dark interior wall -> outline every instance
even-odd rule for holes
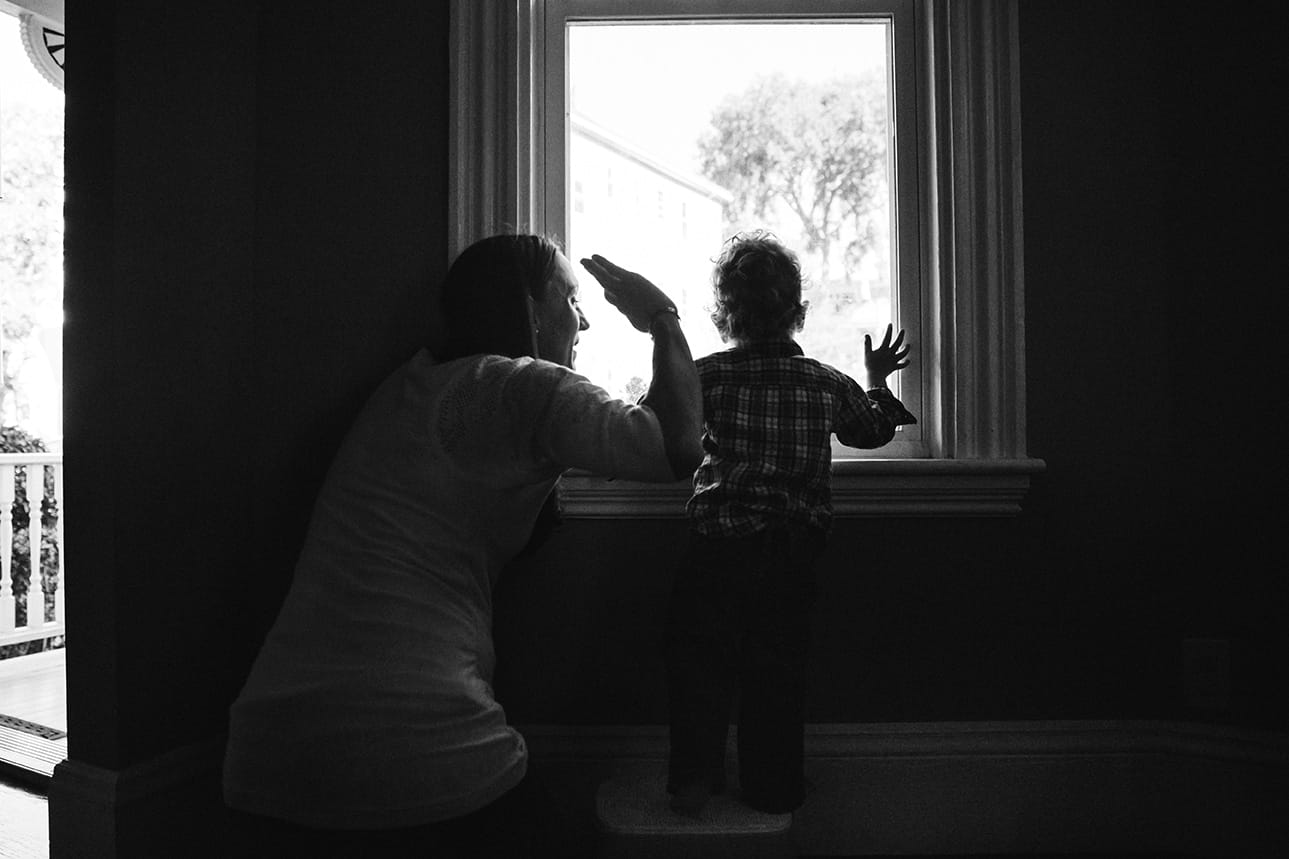
[[[69,727],[74,758],[114,769],[222,732],[228,707],[284,591],[312,493],[348,420],[372,382],[424,341],[436,284],[446,268],[446,4],[401,3],[364,16],[345,3],[223,3],[194,12],[186,3],[68,0],[67,20],[78,47],[67,83],[66,400],[67,556],[75,583],[68,591]]]
[[[1085,701],[1103,701],[1109,710],[1286,727],[1277,691],[1285,681],[1285,601],[1275,595],[1283,551],[1273,535],[1274,494],[1284,467],[1268,462],[1264,440],[1276,433],[1269,410],[1260,408],[1274,371],[1272,346],[1279,338],[1269,304],[1284,269],[1283,241],[1278,237],[1285,173],[1263,87],[1284,77],[1283,51],[1265,23],[1269,4],[1248,4],[1238,16],[1215,17],[1208,4],[1025,3],[1021,5],[1030,450],[1050,464],[1033,510],[1043,522],[1041,567],[1067,591],[1060,614],[1082,632],[1067,640],[1067,658],[1086,677]],[[1182,638],[1211,638],[1230,642],[1230,705],[1225,711],[1197,713],[1186,708]]]
[[[262,591],[246,605],[236,670],[242,673],[266,626],[275,615],[315,493],[333,451],[366,395],[387,373],[430,340],[439,283],[447,267],[447,3],[383,3],[378,13],[365,14],[342,2],[271,4],[259,23],[257,114],[254,354],[247,357],[256,381],[255,418],[246,439],[257,472],[245,501],[251,506],[256,550],[253,575]]]
[[[1267,24],[1281,7],[1256,2],[1242,8],[1240,16],[1214,16],[1211,7],[1197,5],[1167,22],[1172,38],[1168,52],[1170,77],[1164,129],[1180,150],[1166,197],[1169,344],[1173,362],[1167,423],[1173,428],[1172,512],[1170,544],[1188,572],[1176,590],[1185,627],[1232,640],[1233,705],[1237,716],[1285,730],[1289,716],[1279,691],[1289,686],[1289,604],[1283,583],[1286,560],[1282,497],[1287,474],[1278,444],[1285,434],[1278,400],[1284,374],[1284,315],[1280,310],[1288,261],[1284,233],[1286,192],[1283,123],[1270,101],[1289,74],[1281,33]]]
[[[1283,276],[1275,228],[1281,178],[1263,86],[1280,79],[1281,53],[1256,13],[1218,20],[1202,5],[1027,0],[1020,7],[1029,453],[1048,463],[1016,520],[871,519],[839,522],[821,570],[810,718],[818,722],[1059,718],[1168,718],[1286,727],[1277,692],[1284,682],[1285,604],[1273,590],[1283,563],[1271,520],[1276,482],[1259,450],[1277,430],[1254,404],[1266,395],[1276,333],[1265,303]],[[504,585],[498,599],[499,689],[513,719],[522,722],[658,722],[666,718],[659,648],[668,583],[684,534],[682,523],[574,523],[568,525],[547,554]],[[1230,706],[1212,711],[1187,706],[1184,639],[1211,638],[1229,642]]]
[[[216,733],[287,581],[313,490],[347,421],[371,383],[417,344],[446,260],[447,5],[398,2],[365,17],[342,3],[228,3],[179,14],[174,3],[68,0],[79,47],[68,77],[66,424],[69,571],[69,706],[73,756],[113,768]],[[1262,301],[1283,278],[1270,228],[1269,128],[1250,78],[1271,71],[1273,53],[1254,22],[1218,31],[1180,5],[1026,1],[1021,8],[1030,453],[1048,462],[1018,520],[843,520],[822,566],[812,716],[816,721],[1125,717],[1230,719],[1283,726],[1271,671],[1284,605],[1271,599],[1271,507],[1248,491],[1271,482],[1241,452],[1279,435],[1250,405],[1266,377],[1246,362],[1274,341]],[[518,722],[661,722],[664,704],[657,644],[670,574],[683,541],[682,521],[570,522],[537,559],[517,567],[498,593],[499,693]],[[1181,638],[1194,634],[1230,639],[1237,695],[1229,713],[1188,712],[1182,704]],[[1217,133],[1227,122],[1242,132],[1231,144]]]
[[[863,519],[839,520],[820,570],[810,718],[818,722],[1158,716],[1178,712],[1181,638],[1175,606],[1156,601],[1167,520],[1169,451],[1156,444],[1141,450],[1124,446],[1112,426],[1154,423],[1167,406],[1165,328],[1151,315],[1164,307],[1162,169],[1158,112],[1136,103],[1154,100],[1152,61],[1164,46],[1143,15],[1118,15],[1127,25],[1108,33],[1083,4],[1040,4],[1021,7],[1029,428],[1030,454],[1047,460],[1020,518],[1009,520]],[[549,553],[503,584],[498,600],[499,688],[512,719],[523,722],[660,722],[666,717],[659,646],[669,582],[685,536],[683,522],[568,524]],[[1117,338],[1139,322],[1132,362],[1123,364]]]
[[[253,290],[254,18],[250,3],[224,3],[199,19],[180,13],[176,4],[71,2],[66,10],[69,31],[86,34],[84,54],[67,71],[65,430],[67,568],[74,583],[67,593],[69,717],[72,753],[89,762],[113,768],[214,728],[220,697],[210,680],[227,674],[224,622],[246,522],[238,500],[251,467],[233,429],[248,426],[246,357],[254,352],[249,327]]]

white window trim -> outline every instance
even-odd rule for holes
[[[1009,516],[1018,514],[1032,475],[1045,467],[1025,451],[1025,371],[1017,0],[978,0],[969,4],[941,0],[909,0],[916,18],[919,83],[919,157],[922,243],[922,360],[937,371],[924,374],[923,414],[918,414],[930,457],[917,459],[858,459],[834,463],[833,496],[837,516]],[[546,209],[541,180],[543,54],[537,42],[547,27],[543,0],[508,0],[486,3],[452,0],[450,37],[449,252],[451,259],[475,239],[500,232],[541,229]],[[596,518],[681,516],[689,484],[651,485],[573,474],[564,479],[565,515]],[[658,0],[682,15],[693,10],[678,0]]]

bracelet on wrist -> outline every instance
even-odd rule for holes
[[[677,308],[673,305],[667,305],[654,312],[650,317],[649,328],[651,334],[660,316],[667,314],[673,315],[679,322],[679,313]]]

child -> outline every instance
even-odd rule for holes
[[[738,762],[742,801],[756,810],[776,814],[794,811],[803,801],[804,686],[809,617],[815,593],[815,566],[830,526],[830,435],[835,432],[844,445],[870,449],[890,442],[897,426],[917,421],[884,386],[887,375],[908,365],[903,330],[891,343],[891,325],[879,349],[864,336],[869,392],[839,370],[805,356],[792,337],[804,324],[800,267],[795,255],[767,233],[736,236],[727,243],[712,275],[716,307],[711,318],[730,349],[697,360],[704,402],[703,462],[695,474],[693,494],[686,507],[691,531],[688,557],[673,587],[666,645],[670,715],[669,790],[675,811],[696,816],[712,793],[724,788],[724,747],[733,696],[739,690]]]

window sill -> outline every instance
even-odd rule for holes
[[[832,488],[834,515],[839,518],[876,517],[1011,517],[1019,514],[1033,475],[1045,469],[1043,460],[1026,458],[999,460],[895,459],[863,459],[834,461]],[[586,519],[682,518],[690,487],[688,480],[666,485],[607,479],[572,470],[561,480],[564,517]]]

